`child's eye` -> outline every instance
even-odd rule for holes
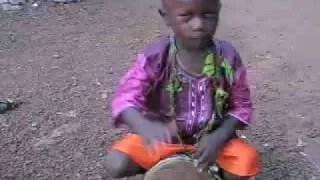
[[[181,14],[178,16],[183,17],[188,17],[192,15],[189,13],[183,13],[185,14]]]
[[[179,20],[184,21],[186,21],[190,19],[192,15],[193,14],[187,13],[183,14],[181,14],[178,16]]]
[[[211,13],[205,13],[203,16],[206,18],[217,18],[217,14]]]

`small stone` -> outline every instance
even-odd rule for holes
[[[63,56],[59,54],[55,54],[54,53],[53,58],[57,59],[61,59]]]
[[[17,41],[16,36],[14,34],[10,34],[9,37],[10,42],[14,42],[13,43]]]
[[[268,147],[271,146],[267,143],[263,144],[264,147]]]
[[[32,7],[36,8],[37,7],[40,5],[38,2],[34,2],[36,3],[32,3]]]
[[[295,146],[299,147],[303,147],[307,145],[307,143],[305,143],[300,137],[297,141],[297,145]]]
[[[305,157],[308,156],[307,154],[303,152],[299,152],[299,154]]]
[[[6,3],[2,4],[0,4],[1,5],[3,10],[6,11],[15,11],[20,10],[24,7],[20,5],[13,5]]]
[[[102,93],[101,96],[102,99],[105,100],[108,98],[108,94],[106,93]]]
[[[22,104],[22,102],[16,102],[10,99],[0,99],[0,114],[7,113],[5,112],[10,111],[16,108]]]
[[[69,111],[64,113],[65,112],[57,112],[58,115],[69,117],[76,117],[77,115],[76,111],[74,110]]]
[[[34,127],[38,126],[37,125],[37,123],[36,122],[32,122],[31,126]]]
[[[33,127],[37,127],[38,125],[38,123],[36,122],[32,122],[31,126]]]
[[[80,0],[53,0],[53,2],[58,3],[74,3],[82,1]]]
[[[317,129],[312,129],[309,133],[308,131],[307,137],[314,139],[318,137],[320,137],[320,131]]]
[[[240,135],[240,138],[245,139],[246,139],[248,138],[244,135]]]
[[[18,5],[22,5],[26,3],[26,0],[8,0],[8,2],[12,3],[10,4]]]
[[[98,79],[97,78],[95,83],[97,86],[101,86],[102,85],[101,81],[100,83]]]

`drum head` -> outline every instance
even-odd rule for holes
[[[214,180],[216,179],[212,177],[207,173],[199,173],[197,169],[197,168],[194,167],[193,162],[188,156],[182,155],[178,155],[176,156],[170,157],[166,159],[161,161],[147,172],[145,176],[144,180],[193,180]]]

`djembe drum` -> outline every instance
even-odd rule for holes
[[[200,173],[198,172],[197,168],[194,167],[192,159],[188,156],[184,155],[176,155],[171,157],[170,157],[161,161],[147,172],[145,175],[144,180],[222,180],[218,175],[218,174],[206,172]]]

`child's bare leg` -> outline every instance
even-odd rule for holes
[[[127,155],[119,151],[115,151],[117,150],[109,152],[106,156],[105,156],[101,162],[102,168],[105,168],[105,173],[108,173],[108,176],[110,176],[113,178],[121,178],[125,177],[134,176],[138,174],[143,173],[143,169],[137,164],[130,159]]]

